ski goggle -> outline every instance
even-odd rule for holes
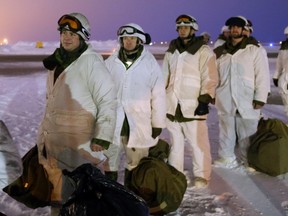
[[[122,26],[118,29],[117,34],[119,36],[124,35],[125,33],[129,35],[132,35],[136,33],[143,34],[143,35],[145,34],[141,31],[131,26]]]
[[[184,15],[179,17],[178,17],[176,21],[176,24],[184,24],[194,23],[198,22],[194,19],[188,16]]]
[[[82,25],[78,19],[72,16],[68,15],[64,15],[58,20],[59,30],[60,30],[65,27],[68,26],[70,30],[74,32],[81,31],[86,37],[88,39],[90,38],[90,34]]]

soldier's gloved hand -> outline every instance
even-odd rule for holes
[[[199,102],[198,106],[195,111],[194,113],[195,117],[197,115],[202,116],[200,115],[205,115],[209,113],[209,108],[208,103]]]
[[[160,135],[162,131],[162,128],[153,128],[152,126],[152,136],[154,139]]]
[[[273,78],[273,82],[276,87],[278,87],[278,79]]]

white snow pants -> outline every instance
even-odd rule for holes
[[[209,181],[211,176],[211,159],[210,146],[208,134],[208,128],[205,120],[197,120],[186,122],[173,122],[167,119],[167,127],[170,137],[171,149],[168,160],[169,164],[170,164],[183,173],[184,167],[184,159],[185,141],[185,137],[192,149],[192,157],[193,171],[194,177],[201,177]]]
[[[247,163],[247,151],[250,145],[249,138],[252,135],[257,131],[258,119],[244,119],[239,115],[233,116],[229,116],[219,115],[219,145],[218,154],[220,158],[227,159],[236,159],[235,151],[236,143],[238,142],[240,152],[240,160],[245,163]]]
[[[283,71],[283,72],[280,76],[278,82],[278,87],[279,93],[281,96],[282,101],[284,106],[284,111],[287,116],[288,116],[288,71]]]
[[[123,150],[122,143],[119,147],[119,145],[111,144],[107,150],[104,150],[104,155],[106,155],[107,159],[104,163],[103,166],[104,171],[109,171],[113,172],[118,171],[120,163],[120,161]]]
[[[121,139],[121,144],[120,146],[116,145],[110,145],[108,150],[105,150],[104,153],[107,157],[108,158],[106,162],[104,164],[104,171],[118,171],[119,169],[120,161],[123,149],[124,149],[125,154],[126,158],[125,167],[126,169],[131,170],[137,166],[142,158],[148,156],[149,152],[149,148],[127,148],[128,138],[129,137],[122,136]]]
[[[288,116],[288,93],[286,93],[281,90],[279,92],[281,96],[284,107],[284,111],[287,116]]]

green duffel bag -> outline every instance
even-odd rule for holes
[[[265,173],[269,175],[274,176],[280,175],[288,172],[288,129],[287,125],[278,119],[266,119],[261,118],[259,122],[257,132],[251,136],[250,141],[250,146],[247,153],[247,157],[249,165],[259,171]]]
[[[150,215],[161,215],[169,213],[177,210],[181,203],[187,187],[187,181],[185,175],[172,166],[166,163],[165,160],[168,155],[165,151],[170,149],[168,145],[164,140],[160,140],[157,146],[150,149],[149,153],[149,157],[142,158],[140,162],[137,167],[132,170],[131,175],[131,183],[128,188],[144,199],[149,207]]]

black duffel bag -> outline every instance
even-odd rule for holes
[[[63,174],[67,177],[71,178],[74,182],[76,186],[75,190],[62,207],[60,211],[60,216],[93,216],[97,215],[114,216],[149,216],[149,210],[144,200],[119,183],[108,178],[96,167],[90,164],[83,164],[71,172],[64,170]]]

